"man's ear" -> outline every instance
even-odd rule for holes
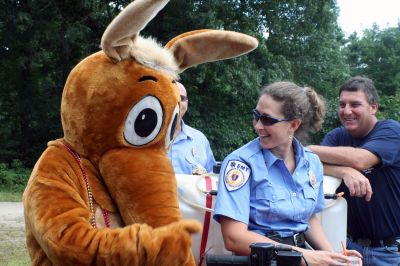
[[[376,112],[377,114],[379,108],[379,104],[376,102],[372,104],[371,105],[371,113],[372,115],[376,115]]]

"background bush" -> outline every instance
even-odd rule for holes
[[[21,161],[17,160],[13,160],[10,164],[0,163],[0,190],[4,190],[14,192],[19,192],[23,191],[27,183],[27,181],[31,172],[31,168],[26,168]]]

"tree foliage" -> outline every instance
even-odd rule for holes
[[[375,25],[370,29],[365,30],[362,37],[358,37],[356,33],[349,37],[348,43],[343,52],[345,54],[347,63],[350,68],[350,76],[360,75],[366,76],[373,80],[380,96],[380,108],[379,119],[392,118],[400,121],[400,114],[398,108],[400,105],[400,26],[380,30],[378,26]]]
[[[0,76],[0,121],[2,125],[0,129],[0,161],[9,162],[13,159],[18,159],[28,164],[32,164],[50,139],[62,137],[61,124],[59,113],[61,94],[68,73],[81,59],[98,49],[99,40],[105,23],[111,20],[115,13],[111,6],[99,4],[99,1],[45,1],[41,0],[21,1],[7,1],[3,0],[0,4],[1,19],[0,30],[0,65],[1,69]]]

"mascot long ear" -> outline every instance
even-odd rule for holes
[[[190,67],[203,63],[217,61],[226,59],[236,57],[254,50],[258,45],[258,41],[253,37],[240,33],[231,31],[215,30],[204,29],[185,33],[174,38],[166,44],[165,48],[170,50],[173,54],[181,72]]]
[[[102,50],[111,58],[118,61],[130,58],[130,51],[134,45],[135,40],[139,33],[157,14],[169,1],[167,0],[136,0],[127,6],[109,25],[102,36],[101,43]]]
[[[185,33],[178,36],[168,42],[165,48],[172,52],[179,67],[180,72],[192,66],[204,63],[222,60],[242,55],[251,51],[258,46],[258,40],[245,34],[231,31],[215,30],[204,29]],[[132,57],[131,51],[135,46],[135,42],[140,32],[157,14],[169,1],[167,0],[136,0],[127,6],[109,25],[103,35],[101,41],[102,48],[108,57],[118,61]]]

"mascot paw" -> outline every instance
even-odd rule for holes
[[[148,255],[149,265],[175,265],[180,266],[185,265],[189,266],[196,265],[193,256],[191,248],[192,242],[191,235],[200,232],[202,227],[198,221],[194,220],[183,220],[181,221],[172,223],[166,226],[156,228],[152,230],[151,239],[152,244],[151,246],[151,250],[148,250]]]

